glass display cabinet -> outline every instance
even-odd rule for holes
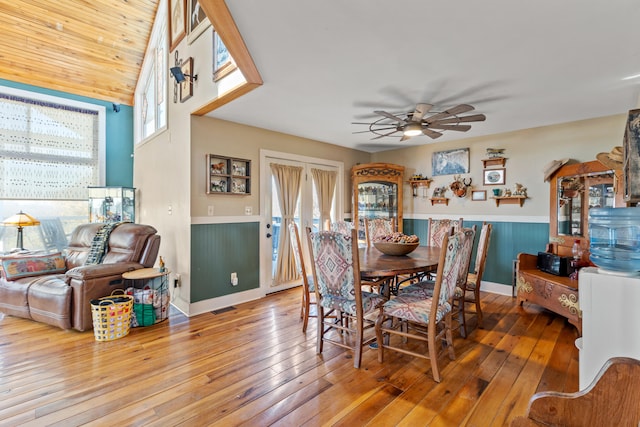
[[[619,186],[621,180],[616,178],[615,171],[609,169],[598,161],[565,165],[550,179],[550,242],[552,246],[552,252],[564,256],[571,256],[571,249],[575,240],[580,240],[584,253],[583,259],[588,259],[589,238],[588,233],[588,227],[589,209],[596,207],[618,207],[625,206]]]
[[[135,188],[125,187],[89,187],[89,222],[94,223],[107,223],[125,221],[135,223]]]
[[[353,201],[352,208],[353,221],[358,231],[359,240],[364,241],[365,237],[364,218],[383,218],[388,219],[395,218],[398,231],[402,231],[403,182],[404,172],[404,166],[385,163],[371,163],[353,166],[352,171]]]

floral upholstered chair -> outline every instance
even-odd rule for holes
[[[313,232],[307,227],[308,242],[312,261],[313,278],[316,288],[318,318],[317,325],[317,353],[321,355],[325,341],[354,351],[354,367],[360,368],[363,346],[375,340],[375,334],[365,339],[364,332],[374,327],[374,321],[365,318],[365,315],[373,311],[385,302],[385,298],[378,294],[362,291],[361,287],[359,261],[356,230],[352,230],[350,235],[332,231]],[[333,314],[335,318],[327,318]]]
[[[312,274],[308,274],[306,270],[298,228],[295,222],[289,223],[290,236],[296,267],[298,274],[302,279],[302,294],[301,317],[303,320],[302,332],[306,333],[309,317],[316,317],[310,314],[310,309],[312,305],[316,305],[316,301],[315,288]]]
[[[364,222],[365,228],[366,246],[372,246],[377,237],[391,234],[396,231],[395,218],[388,219],[380,218],[365,218]]]
[[[463,257],[464,247],[470,237],[461,230],[451,236],[445,235],[438,265],[438,269],[433,291],[430,296],[420,291],[414,292],[402,292],[395,298],[388,301],[381,307],[376,324],[376,331],[378,346],[378,358],[380,362],[384,362],[384,350],[388,349],[418,357],[430,360],[433,378],[436,382],[440,382],[440,375],[438,365],[438,350],[441,342],[445,343],[451,360],[455,359],[452,335],[452,310],[453,298],[460,270],[466,261]],[[420,352],[410,347],[404,342],[406,338],[416,339],[425,343],[427,347],[426,352]]]

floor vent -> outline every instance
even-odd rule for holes
[[[228,307],[216,310],[211,311],[211,313],[215,315],[224,313],[230,311],[235,310],[236,308],[232,306],[230,306]]]

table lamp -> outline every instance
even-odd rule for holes
[[[14,226],[18,227],[17,244],[17,248],[24,251],[23,242],[23,227],[40,225],[40,221],[33,217],[21,211],[19,213],[8,218],[1,223],[5,226]]]

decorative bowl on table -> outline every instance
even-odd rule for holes
[[[418,237],[414,235],[408,236],[401,233],[394,233],[390,235],[379,237],[373,242],[374,247],[386,255],[399,256],[407,255],[416,249],[419,245],[419,241]]]

